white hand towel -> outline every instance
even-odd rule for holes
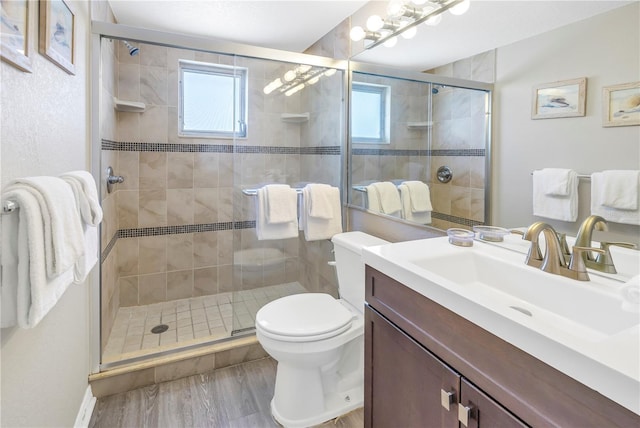
[[[572,175],[577,175],[576,172],[570,169],[552,168],[545,168],[534,172],[534,180],[540,180],[540,183],[543,193],[550,196],[568,196],[570,192],[570,183]]]
[[[58,301],[73,281],[73,269],[69,269],[53,278],[48,276],[45,258],[44,220],[41,210],[42,204],[28,186],[13,186],[4,193],[6,198],[17,202],[20,208],[18,212],[17,252],[18,256],[16,303],[16,315],[18,326],[25,328],[31,328],[37,325]]]
[[[401,216],[402,207],[398,190],[395,184],[391,182],[378,182],[371,185],[377,194],[380,205],[380,212],[389,215],[399,217]]]
[[[634,170],[608,170],[603,172],[602,188],[601,189],[602,194],[601,199],[604,206],[621,210],[638,210],[638,195],[640,171]]]
[[[546,181],[544,178],[545,174],[541,171],[534,171],[533,176],[533,215],[554,219],[573,222],[577,220],[578,208],[578,181],[577,174],[573,171],[569,173],[568,184],[568,194],[565,196],[547,195]]]
[[[382,212],[379,199],[378,192],[373,183],[367,186],[366,185],[367,207],[368,209],[375,212]]]
[[[431,211],[417,212],[413,212],[411,205],[412,194],[407,185],[401,183],[398,187],[402,204],[402,217],[406,220],[422,224],[430,224],[432,220],[431,217]]]
[[[19,212],[14,212],[10,214],[3,215],[2,222],[2,238],[1,242],[2,250],[1,256],[2,276],[0,291],[1,295],[1,314],[0,327],[3,328],[11,327],[17,324],[17,299],[18,277],[18,244]]]
[[[308,203],[311,199],[312,186],[306,185],[302,192],[300,221],[304,232],[305,238],[308,241],[327,239],[331,239],[334,235],[342,232],[342,222],[340,193],[338,188],[329,186],[329,189],[322,190],[327,193],[327,201],[330,206],[331,214],[331,218],[323,218],[311,216]]]
[[[45,261],[48,277],[53,278],[71,269],[84,253],[84,236],[80,216],[73,191],[67,182],[59,178],[42,176],[43,177],[27,177],[14,180],[6,189],[9,190],[21,188],[30,192],[38,201],[43,221],[44,233],[44,239]]]
[[[591,214],[595,215],[599,215],[609,221],[617,223],[636,225],[640,225],[640,207],[635,210],[623,210],[609,207],[603,204],[603,196],[604,174],[601,172],[591,174]]]
[[[256,231],[258,240],[265,240],[284,239],[296,237],[298,236],[298,226],[296,217],[294,215],[294,220],[286,223],[270,223],[267,219],[267,191],[265,187],[258,189],[256,197]]]
[[[83,220],[87,225],[96,226],[101,222],[103,215],[97,191],[97,186],[92,175],[86,171],[81,170],[77,171],[71,171],[59,176],[71,186]]]
[[[420,213],[429,212],[433,210],[430,198],[430,191],[428,185],[420,181],[406,181],[400,184],[402,184],[406,186],[409,192],[410,205],[412,213]]]
[[[276,184],[263,186],[266,192],[267,214],[267,222],[270,224],[288,223],[296,220],[297,216],[297,192],[288,185]]]
[[[84,230],[84,235],[85,251],[82,257],[78,260],[74,266],[74,284],[82,284],[98,261],[98,252],[99,248],[98,229],[96,226],[85,224],[83,228]]]
[[[332,219],[334,214],[334,194],[333,187],[326,184],[310,183],[305,186],[308,190],[309,196],[307,200],[308,208],[308,213],[310,217],[325,219]]]

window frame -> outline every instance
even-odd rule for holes
[[[239,138],[244,139],[248,138],[248,68],[244,67],[231,66],[222,64],[209,63],[185,60],[179,60],[179,94],[178,135],[186,137],[228,139]],[[238,123],[238,130],[227,131],[225,130],[184,130],[184,76],[185,72],[199,73],[227,77],[233,79],[234,91],[234,98],[237,96],[238,100],[234,99],[234,106],[237,101],[239,104],[239,110],[240,118],[234,117],[234,127]],[[238,83],[240,87],[236,90]]]
[[[378,94],[380,95],[380,114],[379,121],[380,125],[379,132],[380,138],[361,137],[357,137],[352,134],[352,142],[359,144],[390,144],[390,97],[391,87],[387,85],[381,85],[363,82],[352,82],[352,86],[351,90],[353,95],[354,91]],[[354,116],[352,111],[351,117],[353,121]]]

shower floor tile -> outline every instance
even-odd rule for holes
[[[232,293],[231,292],[133,307],[123,307],[118,310],[110,336],[103,352],[102,363],[110,363],[191,345],[209,342],[230,337],[234,330],[239,331],[254,328],[256,314],[260,307],[273,300],[288,295],[308,292],[299,282],[283,284]],[[150,330],[160,325],[166,325],[166,331],[154,333]]]

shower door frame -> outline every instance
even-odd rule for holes
[[[348,61],[314,55],[253,46],[201,37],[139,28],[100,21],[91,21],[91,79],[90,83],[91,103],[91,165],[92,173],[100,187],[100,193],[104,185],[101,167],[100,103],[101,93],[101,40],[105,38],[116,40],[124,40],[190,50],[293,63],[301,63],[320,67],[333,68],[343,72],[343,94],[348,94]],[[98,373],[107,368],[130,362],[130,360],[106,365],[102,365],[101,324],[102,320],[101,301],[102,263],[99,263],[99,271],[90,291],[91,355],[91,373]],[[346,155],[348,142],[347,135],[349,126],[344,126],[342,133],[344,142],[341,156],[342,172],[346,169],[347,160]],[[153,356],[170,354],[199,346],[205,346],[215,342],[207,342],[202,345],[193,345],[170,351],[159,352]],[[341,192],[345,195],[345,175],[341,174],[340,182]],[[348,96],[345,96],[345,116],[348,109]],[[99,246],[102,252],[102,241]],[[346,117],[344,123],[348,124]]]

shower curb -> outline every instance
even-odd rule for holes
[[[194,375],[207,373],[217,369],[260,359],[268,356],[257,340],[255,334],[208,346],[160,357],[150,360],[109,369],[89,376],[89,381],[94,397],[99,398],[147,386]]]

